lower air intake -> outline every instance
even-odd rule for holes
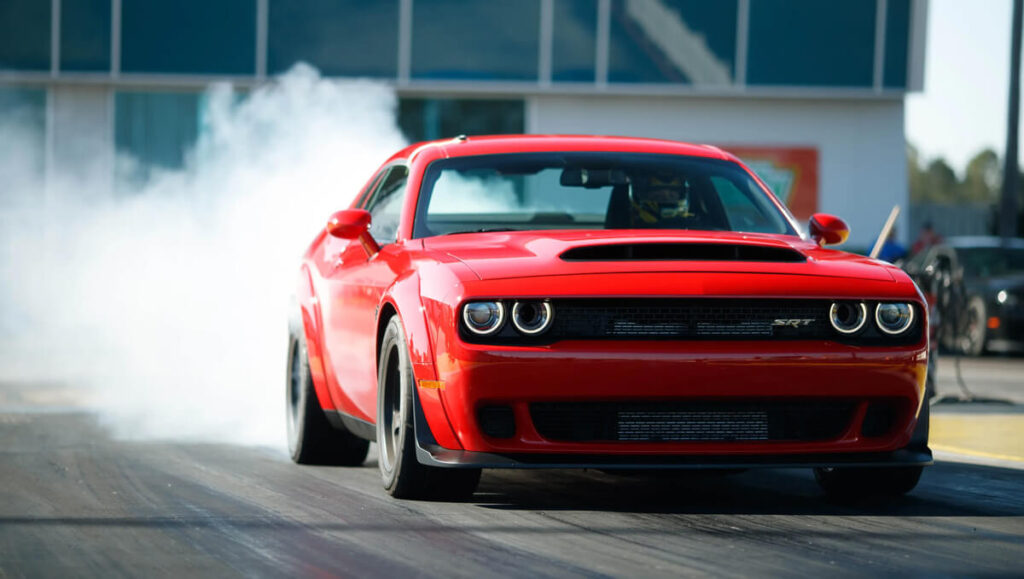
[[[540,436],[550,440],[581,442],[595,441],[651,442],[807,441],[828,440],[840,437],[849,428],[856,402],[842,401],[760,401],[739,403],[710,401],[690,402],[661,402],[535,403],[530,405],[530,415]]]

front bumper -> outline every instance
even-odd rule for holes
[[[429,394],[443,401],[445,433],[452,433],[459,444],[439,444],[432,438],[421,440],[418,455],[424,464],[528,467],[661,468],[721,468],[794,465],[809,466],[901,464],[924,464],[931,460],[925,444],[917,445],[918,451],[899,452],[910,444],[924,396],[927,361],[926,342],[901,348],[856,347],[828,342],[788,341],[724,342],[578,341],[543,347],[487,347],[442,340],[438,353],[438,377],[445,389]],[[557,439],[539,429],[534,412],[538,404],[602,403],[608,405],[751,404],[759,401],[772,405],[845,402],[854,408],[835,434],[813,439],[732,440],[671,440]],[[507,407],[514,417],[514,435],[490,437],[481,426],[479,409],[494,406]],[[882,400],[896,408],[890,429],[867,436],[864,424],[869,409]],[[439,424],[440,416],[430,404],[422,426]]]

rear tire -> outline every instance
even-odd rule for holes
[[[437,500],[459,500],[467,498],[476,490],[481,474],[481,469],[439,468],[420,464],[416,458],[413,396],[414,380],[404,331],[398,317],[394,316],[389,321],[383,337],[378,368],[378,395],[377,438],[379,449],[379,466],[385,490],[395,498]]]
[[[301,329],[293,328],[289,333],[288,360],[286,383],[286,415],[289,453],[295,463],[311,465],[357,466],[365,462],[370,442],[357,437],[348,431],[336,429],[329,423],[317,398],[310,373],[305,336]]]
[[[815,468],[814,472],[817,483],[832,498],[849,500],[870,497],[897,497],[905,494],[916,488],[924,467],[911,467],[846,468]]]

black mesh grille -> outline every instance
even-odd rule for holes
[[[529,406],[535,428],[545,438],[551,440],[583,442],[590,441],[657,442],[694,441],[810,441],[836,439],[849,427],[856,402],[830,401],[691,402],[638,403],[534,403]]]
[[[565,339],[621,338],[712,339],[755,339],[778,338],[811,339],[828,337],[834,334],[827,318],[830,302],[821,302],[797,300],[718,300],[708,299],[692,300],[682,299],[670,300],[652,299],[638,300],[623,299],[619,300],[569,300],[553,302],[556,314],[551,333]]]

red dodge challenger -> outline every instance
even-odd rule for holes
[[[638,138],[539,136],[457,137],[411,146],[397,153],[376,172],[349,208],[334,214],[303,255],[291,322],[286,396],[290,456],[300,464],[360,465],[376,440],[384,489],[397,498],[460,498],[474,493],[482,468],[725,469],[812,467],[823,490],[833,495],[900,494],[910,491],[932,459],[928,444],[928,407],[924,400],[928,350],[927,309],[920,291],[902,270],[879,261],[822,247],[845,241],[849,230],[841,219],[820,213],[810,218],[807,235],[761,180],[734,156],[714,147]]]

